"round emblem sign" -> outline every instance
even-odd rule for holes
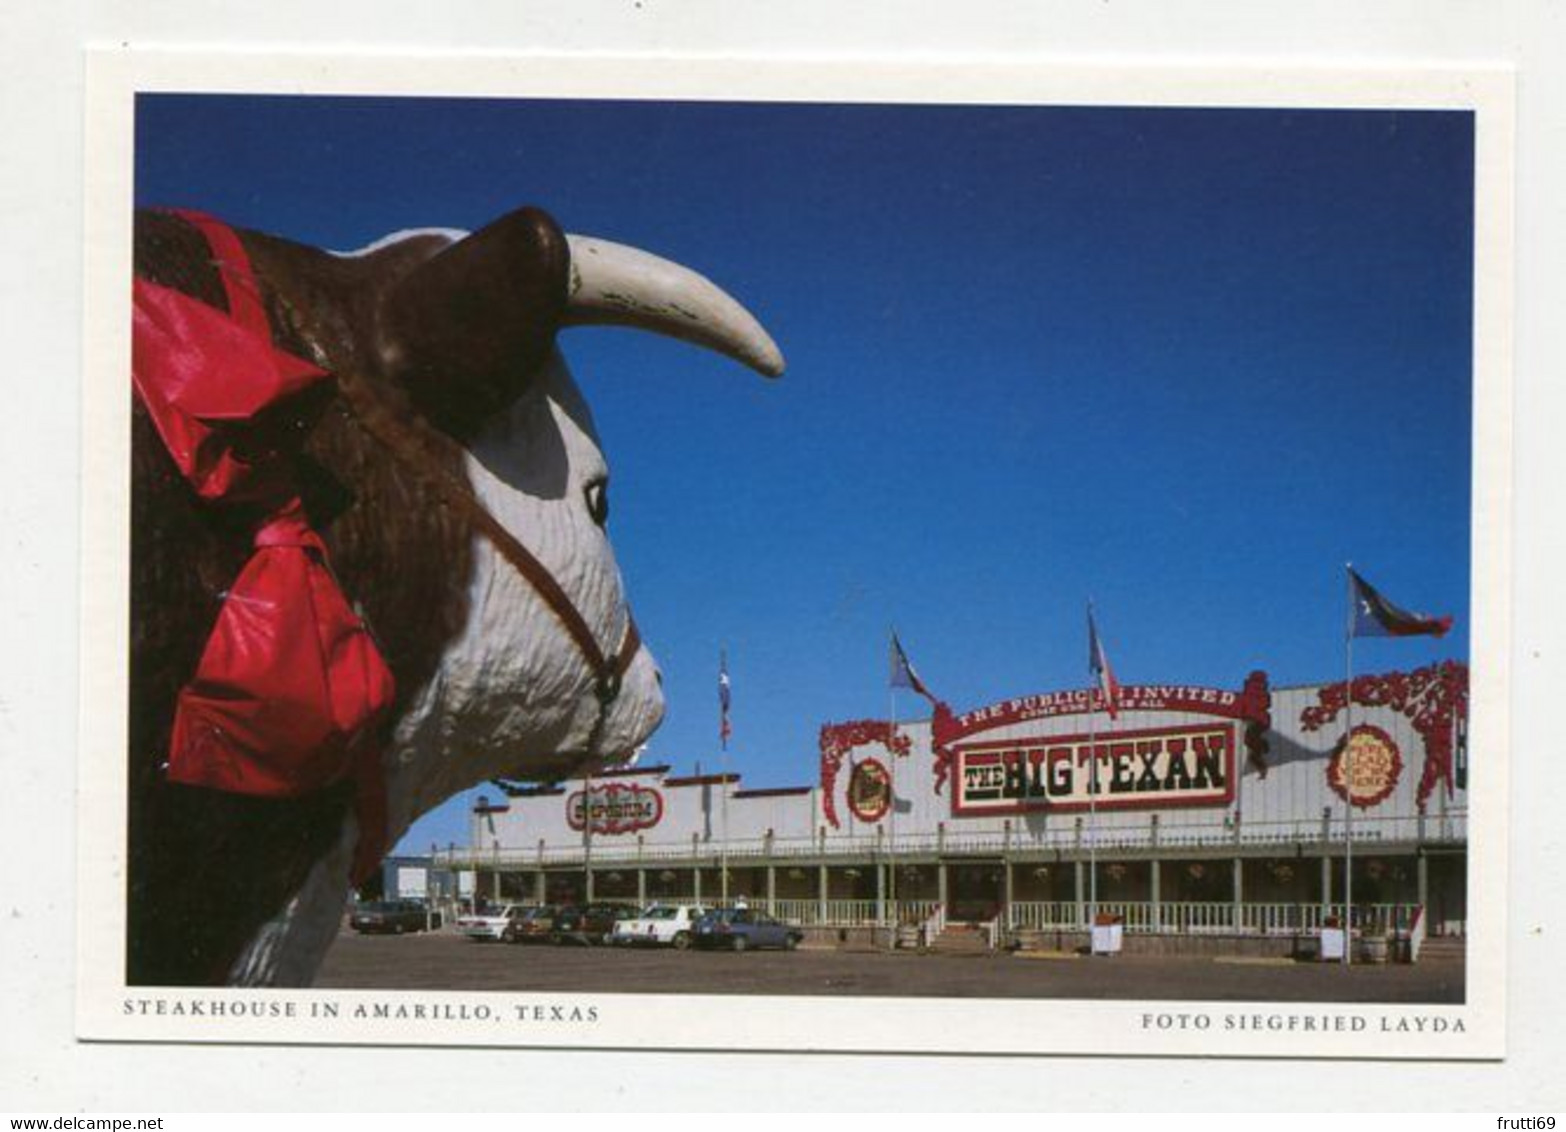
[[[1403,766],[1399,751],[1391,736],[1381,728],[1370,725],[1361,725],[1353,728],[1347,739],[1347,755],[1344,742],[1339,744],[1328,765],[1327,771],[1328,783],[1337,794],[1359,808],[1370,808],[1389,797],[1397,785]]]
[[[881,762],[871,757],[856,764],[849,780],[847,801],[850,810],[860,822],[875,822],[881,819],[891,807],[892,798],[890,774]]]

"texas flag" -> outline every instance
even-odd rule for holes
[[[889,683],[892,688],[908,688],[935,704],[936,700],[919,678],[908,659],[894,631],[891,635],[890,678]]]
[[[1350,630],[1350,637],[1443,635],[1452,627],[1452,616],[1435,617],[1406,611],[1393,604],[1350,567],[1348,570],[1352,587],[1354,607]]]
[[[730,682],[726,664],[726,649],[720,656],[720,670],[718,684],[718,688],[720,708],[720,740],[725,750],[732,733],[730,718]]]
[[[1091,603],[1088,610],[1088,619],[1090,654],[1090,671],[1097,676],[1099,687],[1106,708],[1112,720],[1117,717],[1120,686],[1116,679],[1097,631]]]

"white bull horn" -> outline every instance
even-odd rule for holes
[[[738,302],[699,273],[638,249],[591,237],[567,235],[571,255],[569,293],[564,325],[626,325],[655,332],[707,347],[747,365],[767,377],[780,377],[786,367],[782,353],[758,321]]]

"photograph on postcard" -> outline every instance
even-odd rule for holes
[[[438,991],[445,1011],[572,1011],[580,1023],[638,996],[991,1004],[1120,1004],[1155,1041],[1189,1001],[1207,1004],[1205,1029],[1323,1033],[1374,1025],[1354,1009],[1396,1008],[1404,1030],[1463,1033],[1474,934],[1469,779],[1503,754],[1469,742],[1476,531],[1476,115],[1473,108],[240,93],[136,91],[129,251],[130,369],[122,995],[131,1027],[155,988],[328,996],[330,1020],[374,1000],[393,1023]]]

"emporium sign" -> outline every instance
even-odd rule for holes
[[[1095,806],[1104,809],[1226,804],[1234,799],[1235,729],[1232,724],[1214,723],[1090,735],[1082,734],[955,744],[953,751],[953,816],[965,817],[1000,815],[1047,809],[1078,810]],[[1094,792],[1093,758],[1097,760],[1097,788]]]
[[[593,788],[589,807],[592,833],[613,834],[632,832],[657,825],[663,814],[663,798],[657,790],[633,784],[609,783]],[[578,790],[567,798],[567,821],[571,829],[579,831],[584,828],[584,792]]]

